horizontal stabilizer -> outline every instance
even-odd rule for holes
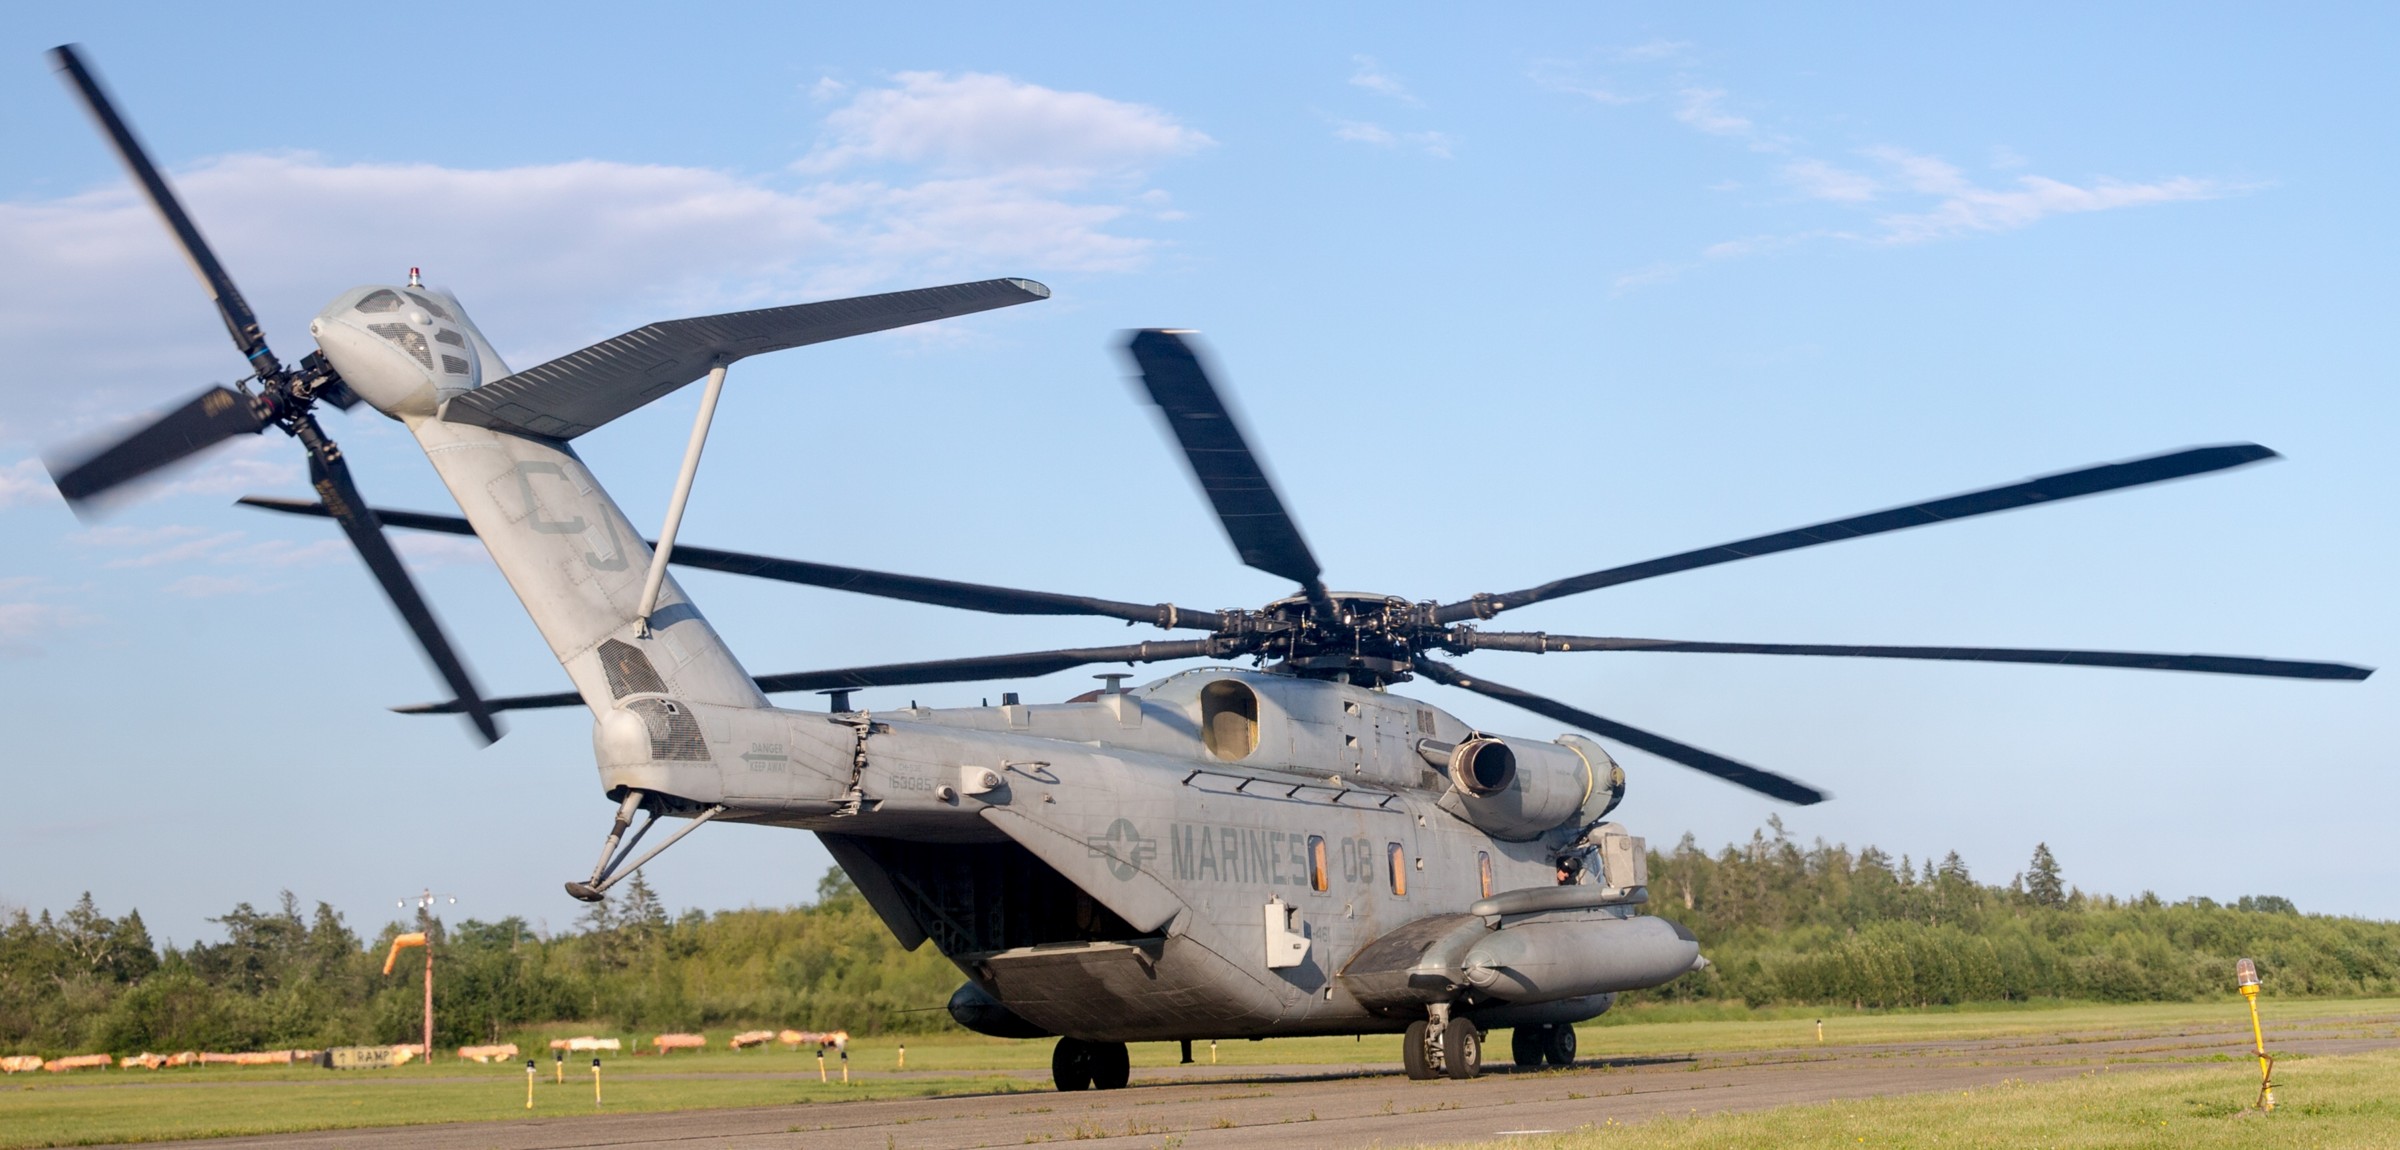
[[[654,323],[488,383],[454,399],[442,411],[447,421],[562,440],[575,438],[705,376],[713,366],[755,355],[1046,299],[1050,290],[1035,281],[1009,278]]]

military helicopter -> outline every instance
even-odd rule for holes
[[[222,440],[278,428],[305,448],[317,499],[244,498],[257,508],[334,518],[357,548],[454,697],[403,711],[464,714],[487,741],[508,709],[588,706],[602,791],[617,806],[594,869],[566,891],[589,901],[710,820],[813,830],[904,947],[932,944],[966,974],[949,1013],[972,1030],[1013,1038],[1055,1037],[1053,1079],[1062,1091],[1126,1086],[1131,1042],[1217,1039],[1397,1032],[1410,1077],[1475,1077],[1486,1031],[1508,1027],[1520,1068],[1573,1061],[1576,1023],[1602,1014],[1623,991],[1658,986],[1706,964],[1690,932],[1637,909],[1646,901],[1645,842],[1608,818],[1626,794],[1626,772],[1582,732],[1543,741],[1487,731],[1390,689],[1417,677],[1482,695],[1778,799],[1805,805],[1828,797],[1817,787],[1461,669],[1436,654],[1651,651],[2039,663],[2336,680],[2365,679],[2361,666],[2253,658],[2098,651],[1706,642],[1481,629],[1502,613],[1611,586],[1784,551],[2225,470],[2273,456],[2254,443],[2201,447],[2100,465],[1450,602],[1329,590],[1318,562],[1185,332],[1141,330],[1126,345],[1135,369],[1243,563],[1296,583],[1297,593],[1255,609],[1204,610],[950,581],[675,544],[676,533],[730,364],[751,355],[1047,298],[1038,282],[1004,279],[651,324],[523,371],[511,371],[452,294],[410,280],[343,291],[308,326],[318,348],[292,367],[271,353],[255,316],[73,47],[53,56],[181,244],[252,370],[237,386],[215,386],[124,438],[51,461],[58,488],[77,507]],[[752,676],[667,572],[670,563],[986,613],[1104,617],[1197,635],[1142,643]],[[382,532],[386,525],[479,537],[567,671],[572,692],[487,699],[463,665]],[[647,541],[573,452],[573,438],[704,378],[704,395],[663,530]],[[463,515],[371,508],[314,412],[363,403],[414,433]],[[862,689],[1038,676],[1081,666],[1216,660],[1136,687],[1109,671],[1101,688],[1062,703],[868,711],[850,701]],[[767,694],[823,691],[827,712],[777,708]],[[644,836],[668,818],[683,826],[637,858]]]

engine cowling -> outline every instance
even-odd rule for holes
[[[1456,745],[1426,739],[1418,744],[1419,755],[1443,770],[1452,783],[1439,805],[1494,837],[1512,841],[1529,841],[1561,827],[1576,833],[1600,821],[1624,797],[1624,772],[1595,742],[1572,734],[1548,744],[1479,734]]]

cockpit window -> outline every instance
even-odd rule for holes
[[[429,345],[423,336],[406,324],[387,323],[368,325],[368,330],[397,344],[428,370],[432,369],[433,364]]]
[[[358,312],[372,314],[392,312],[402,309],[404,303],[397,293],[388,289],[379,289],[362,298],[353,308]]]
[[[1203,741],[1208,751],[1220,760],[1232,761],[1244,758],[1256,748],[1258,740],[1258,702],[1256,694],[1245,684],[1235,679],[1221,679],[1205,685],[1201,692]]]
[[[452,318],[444,308],[424,295],[416,292],[407,292],[408,298],[415,302],[435,318],[447,320]]]

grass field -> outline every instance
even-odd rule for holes
[[[2019,1083],[1953,1094],[1922,1094],[1781,1108],[1753,1113],[1652,1121],[1494,1143],[1495,1150],[1562,1150],[1637,1145],[1646,1150],[1720,1150],[1737,1147],[1855,1150],[1862,1147],[1888,1148],[2101,1150],[2386,1150],[2400,1144],[2400,1050],[2279,1063],[2276,1075],[2285,1104],[2267,1115],[2248,1110],[2256,1078],[2227,1074],[2221,1069],[2117,1074],[2095,1071],[2073,1080],[2036,1086]]]
[[[544,1045],[548,1034],[586,1033],[582,1027],[514,1036],[539,1058],[534,1110],[526,1111],[524,1063],[484,1066],[452,1060],[382,1071],[220,1067],[18,1075],[0,1082],[0,1149],[366,1126],[547,1117],[594,1112],[589,1055],[569,1060],[561,1086]],[[603,1100],[609,1112],[652,1111],[1047,1089],[1048,1041],[1012,1042],[967,1036],[859,1039],[851,1045],[851,1085],[840,1084],[838,1060],[828,1064],[830,1083],[820,1083],[813,1049],[729,1051],[715,1032],[711,1051],[663,1056],[604,1056]],[[1580,1029],[1584,1057],[1735,1052],[1815,1045],[1814,1020],[1824,1018],[1827,1046],[2092,1034],[2119,1038],[2246,1023],[2239,1000],[2213,1003],[2124,1006],[2019,1006],[1916,1012],[1734,1011],[1655,1008],[1614,1015]],[[1952,1140],[2021,1111],[2068,1132],[2090,1128],[2150,1138],[2147,1126],[2126,1126],[2110,1115],[2138,1112],[2169,1124],[2223,1120],[2217,1110],[2185,1106],[2170,1074],[2024,1090],[1778,1111],[1765,1115],[1645,1125],[1643,1137],[1683,1138],[1663,1145],[1823,1145],[1849,1121],[1841,1145],[2169,1145],[2092,1137],[2053,1138],[2053,1126],[2027,1127],[1997,1143]],[[2329,1138],[2288,1144],[2349,1145],[2346,1131],[2382,1123],[2380,1146],[2400,1145],[2400,1112],[2350,1096],[2380,1078],[2383,1099],[2400,1097],[2400,1060],[2376,1056],[2295,1061],[2277,1070],[2301,1103],[2246,1130],[2325,1129]],[[1214,1056],[1222,1066],[1395,1064],[1398,1038],[1387,1036],[1220,1042]],[[2333,1016],[2400,1016],[2400,1000],[2301,1000],[2264,1002],[2269,1025]],[[1174,1043],[1134,1046],[1135,1071],[1178,1061]],[[2179,1137],[2176,1147],[2215,1145]],[[896,1068],[905,1041],[906,1073]]]

